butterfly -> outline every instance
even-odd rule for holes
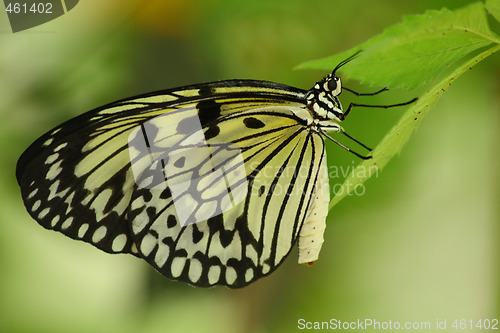
[[[354,106],[389,107],[409,104],[414,101],[386,106],[377,106],[351,103],[344,111],[338,97],[344,89],[358,95],[372,95],[380,93],[361,94],[342,86],[336,70],[355,58],[357,53],[342,62],[329,74],[308,91],[277,83],[253,80],[229,80],[193,85],[146,94],[114,102],[85,113],[58,126],[35,141],[18,159],[16,175],[27,211],[44,228],[58,231],[71,238],[89,243],[108,253],[127,253],[143,259],[168,278],[203,287],[222,285],[231,288],[243,287],[271,273],[282,263],[297,242],[299,251],[298,263],[310,264],[317,260],[323,242],[330,195],[325,149],[325,138],[362,158],[369,158],[353,151],[331,137],[328,133],[341,133],[361,144],[345,132],[340,124]]]

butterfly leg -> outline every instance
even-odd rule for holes
[[[345,111],[341,120],[344,120],[350,112],[353,107],[360,107],[379,108],[383,108],[385,109],[400,106],[408,105],[415,102],[419,98],[415,98],[411,100],[410,101],[396,104],[388,105],[374,105],[364,104],[354,103],[350,103],[346,111]]]
[[[350,92],[356,95],[357,96],[373,96],[381,93],[385,91],[388,91],[389,89],[385,87],[375,92],[371,93],[360,93],[348,88],[344,87],[342,87],[342,89]]]
[[[348,134],[342,129],[341,133],[364,148],[370,151],[372,151],[372,149],[367,146]]]
[[[358,153],[349,148],[333,138],[323,131],[321,131],[321,135],[322,134],[327,138],[338,145],[342,148],[362,159],[370,159],[373,157],[371,156],[365,156]],[[354,139],[342,131],[345,135],[352,139],[356,142],[360,144],[364,147],[370,150],[369,148],[362,144],[358,141]]]

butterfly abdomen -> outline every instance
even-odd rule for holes
[[[318,259],[320,250],[324,240],[323,236],[326,226],[326,219],[328,212],[328,206],[330,199],[328,172],[326,161],[326,158],[324,158],[320,167],[318,178],[318,180],[315,186],[315,193],[308,211],[306,219],[301,229],[298,242],[299,250],[299,257],[298,262],[301,264],[311,264]]]

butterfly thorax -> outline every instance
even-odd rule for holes
[[[322,80],[317,82],[306,94],[307,106],[314,120],[313,124],[327,131],[339,131],[340,127],[338,123],[344,119],[344,116],[342,106],[338,98],[342,90],[340,78],[334,74],[330,74]]]

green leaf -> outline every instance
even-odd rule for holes
[[[334,56],[307,62],[297,68],[309,68],[331,70],[341,61],[359,50],[363,50],[359,57],[342,68],[343,75],[367,83],[394,88],[404,87],[412,89],[432,81],[453,64],[474,52],[493,43],[499,43],[499,38],[489,30],[485,9],[483,3],[475,3],[467,7],[454,11],[446,9],[429,11],[424,14],[405,17],[402,23],[387,28],[383,33],[352,49]]]
[[[488,11],[496,20],[500,22],[500,0],[487,0],[485,6]]]
[[[315,68],[332,69],[341,61],[361,49],[365,50],[356,60],[349,63],[345,67],[348,76],[369,83],[391,87],[417,87],[435,79],[448,68],[447,73],[425,93],[420,96],[417,102],[411,105],[399,121],[386,135],[371,154],[373,158],[362,162],[348,175],[340,189],[336,190],[338,194],[330,201],[330,209],[385,166],[393,157],[401,151],[413,132],[437,100],[454,80],[488,56],[500,50],[500,39],[488,28],[485,6],[481,3],[476,3],[453,12],[446,9],[429,11],[424,14],[406,17],[402,23],[388,28],[382,33],[359,46],[335,56],[306,63],[300,68]],[[494,16],[499,14],[500,0],[489,0],[488,9]]]
[[[336,191],[338,194],[330,202],[329,209],[333,208],[337,203],[363,183],[374,174],[377,174],[394,156],[400,152],[412,133],[418,126],[423,117],[427,114],[441,94],[446,91],[447,87],[462,74],[471,68],[479,62],[490,55],[500,50],[500,45],[496,45],[460,65],[453,71],[419,98],[419,100],[408,109],[397,124],[389,131],[376,148],[372,152],[373,158],[362,162],[354,169],[346,179],[340,189]]]

